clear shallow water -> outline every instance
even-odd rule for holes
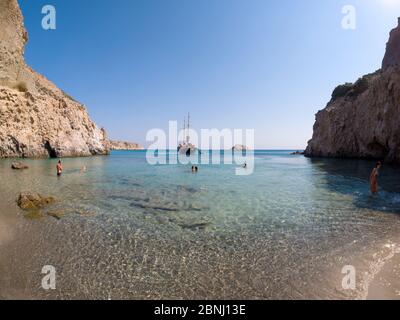
[[[0,297],[133,299],[152,298],[172,299],[193,298],[255,299],[355,298],[364,296],[375,265],[385,253],[385,245],[397,242],[400,226],[400,189],[399,184],[400,168],[384,166],[379,180],[384,190],[376,197],[369,196],[368,179],[373,162],[351,160],[312,160],[299,156],[291,156],[288,151],[256,151],[254,173],[249,176],[235,176],[234,165],[200,166],[199,174],[192,174],[188,165],[149,166],[145,159],[145,152],[114,152],[111,156],[63,160],[65,174],[59,179],[55,175],[56,160],[26,160],[30,170],[20,172],[10,170],[11,160],[0,160]],[[28,215],[17,208],[15,201],[20,191],[32,191],[55,196],[58,202],[47,209],[64,212],[65,216],[60,220],[47,216]],[[48,293],[41,289],[41,270],[44,265],[53,265],[57,271],[57,290]],[[353,264],[357,270],[357,291],[342,290],[342,267]],[[87,173],[79,173],[83,166],[87,167]]]

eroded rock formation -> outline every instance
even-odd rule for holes
[[[387,44],[386,52],[382,63],[382,69],[384,70],[390,67],[390,66],[399,65],[400,61],[400,17],[398,20],[398,27],[394,29],[391,31],[389,40]]]
[[[392,162],[400,162],[400,19],[399,26],[392,31],[381,69],[373,73],[360,78],[356,83],[340,85],[334,91],[331,99],[326,108],[317,114],[313,137],[309,142],[305,154],[309,156],[332,157],[346,157],[380,159]]]
[[[17,0],[0,0],[0,157],[51,157],[86,156],[108,153],[108,147],[107,138],[104,130],[98,128],[90,119],[84,106],[67,95],[44,77],[35,72],[24,62],[24,48],[28,38],[23,22],[23,18]]]

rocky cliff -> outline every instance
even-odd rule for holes
[[[29,36],[24,27],[22,15],[17,0],[0,0],[0,157],[51,157],[84,156],[108,153],[108,145],[105,131],[97,127],[90,119],[84,106],[70,97],[45,78],[32,70],[24,61],[24,48]]]
[[[391,32],[384,59],[382,64],[382,68],[374,73],[364,76],[353,84],[348,83],[337,87],[332,94],[332,98],[327,107],[316,115],[313,138],[309,142],[305,154],[309,156],[324,157],[344,157],[378,159],[400,163],[400,18],[399,26]]]
[[[110,141],[110,149],[113,150],[143,150],[143,147],[136,143],[119,141],[111,140]]]

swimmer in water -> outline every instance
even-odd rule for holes
[[[379,190],[378,185],[378,179],[379,171],[382,165],[382,163],[378,161],[370,176],[370,189],[372,194],[377,194]]]
[[[57,176],[61,177],[59,176],[61,176],[63,171],[63,167],[61,161],[62,160],[59,160],[57,166]]]
[[[199,169],[198,168],[197,166],[192,166],[192,173],[197,173]]]

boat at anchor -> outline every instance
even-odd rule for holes
[[[199,151],[195,145],[190,142],[190,114],[188,114],[187,122],[187,126],[186,123],[186,117],[184,120],[184,128],[183,126],[184,134],[184,138],[185,140],[180,142],[178,146],[177,150],[179,154],[185,155],[188,157],[199,153]]]

